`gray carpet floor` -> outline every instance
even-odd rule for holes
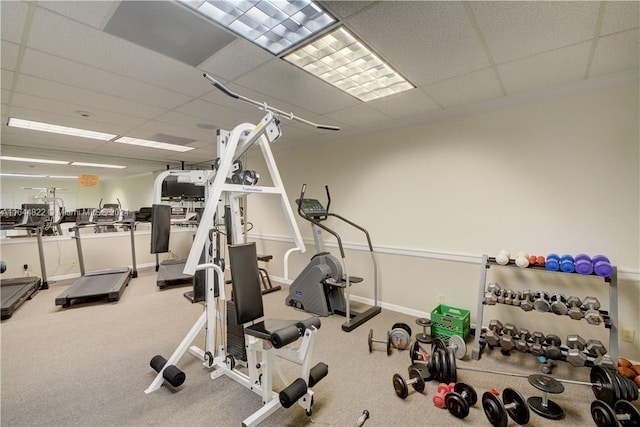
[[[139,271],[139,277],[132,280],[118,303],[101,302],[79,305],[64,309],[54,304],[55,299],[72,281],[52,283],[1,324],[1,426],[237,426],[261,406],[259,396],[227,377],[211,380],[203,365],[187,352],[178,365],[187,375],[186,383],[176,390],[167,386],[147,395],[144,391],[156,375],[148,363],[155,354],[170,355],[202,312],[202,305],[189,303],[182,295],[189,287],[177,287],[161,290],[156,286],[153,268]],[[265,426],[352,426],[365,409],[371,414],[366,426],[490,425],[479,403],[472,407],[468,418],[458,419],[431,403],[439,384],[429,381],[423,394],[412,392],[405,401],[395,395],[391,380],[394,372],[406,376],[410,358],[407,351],[394,351],[390,357],[382,350],[369,353],[366,337],[372,328],[376,337],[383,337],[394,322],[405,322],[418,332],[414,317],[384,309],[381,314],[349,334],[341,331],[342,317],[322,318],[312,364],[322,361],[329,365],[329,375],[314,387],[315,401],[311,418],[299,405],[278,411],[261,424]],[[529,425],[594,425],[588,408],[594,396],[589,386],[566,384],[564,393],[549,397],[566,411],[563,420],[551,421],[532,413]],[[506,358],[496,350],[486,350],[479,361],[470,361],[471,349],[458,365],[526,374],[539,372],[535,358],[528,354],[516,353]],[[513,387],[526,397],[540,395],[524,378],[459,370],[458,379],[472,385],[479,395],[491,388]],[[264,296],[266,317],[301,319],[308,316],[285,305],[286,288]],[[558,377],[589,381],[589,368],[573,368],[561,361],[554,372]],[[194,343],[201,346],[203,339],[200,335]],[[275,381],[276,390],[283,386]]]

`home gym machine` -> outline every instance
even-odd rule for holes
[[[305,198],[306,184],[303,184],[300,197],[297,201],[299,215],[312,224],[316,253],[307,265],[290,286],[286,304],[320,316],[327,316],[332,313],[345,316],[347,320],[342,325],[342,330],[348,332],[353,330],[381,312],[381,308],[378,303],[377,267],[372,244],[367,230],[342,216],[329,211],[331,202],[329,187],[325,186],[327,198],[326,209],[318,200]],[[349,276],[345,253],[341,237],[336,231],[322,223],[330,217],[336,218],[361,231],[365,234],[372,261],[373,271],[374,305],[361,313],[352,312],[350,305],[350,292],[352,284],[363,282],[361,277]],[[342,263],[334,256],[325,251],[322,235],[322,229],[336,237],[341,257]]]
[[[207,271],[203,313],[170,357],[155,356],[150,363],[157,374],[145,393],[150,393],[159,389],[165,381],[174,387],[182,386],[186,374],[176,366],[187,350],[202,362],[212,379],[225,375],[261,396],[262,407],[243,421],[244,426],[257,425],[282,406],[288,408],[296,402],[305,409],[307,416],[312,414],[313,394],[311,388],[328,373],[328,367],[323,362],[311,367],[310,362],[320,322],[318,318],[312,317],[303,321],[275,320],[258,321],[263,315],[257,257],[254,243],[245,244],[240,217],[239,198],[249,194],[270,194],[279,196],[296,247],[289,250],[304,252],[305,248],[269,145],[280,136],[279,116],[308,124],[312,123],[232,92],[205,73],[206,78],[218,89],[231,97],[256,105],[267,112],[257,125],[245,123],[236,126],[231,132],[219,130],[217,136],[218,160],[214,178],[208,180],[206,185],[207,201],[183,273],[192,275],[197,271]],[[216,258],[218,248],[213,244],[217,230],[214,223],[214,216],[223,197],[229,205],[231,233],[236,244],[229,246],[229,252],[233,293],[233,304],[227,304],[223,267],[211,261]],[[271,187],[231,183],[227,181],[232,175],[232,164],[254,144],[260,148],[273,183]],[[217,323],[226,320],[228,328],[240,328],[240,339],[245,341],[246,357],[246,370],[238,370],[245,363],[227,352],[233,347],[232,337],[227,336],[227,342],[216,345]],[[298,378],[292,382],[286,379],[279,363],[285,361],[300,366]],[[273,391],[273,375],[276,371],[287,386],[279,393]],[[204,329],[204,349],[190,345]],[[300,346],[295,350],[289,346],[300,340]],[[213,278],[214,271],[219,285],[216,290]],[[200,262],[203,251],[206,255],[206,263]],[[231,307],[236,319],[231,319],[229,311]],[[330,128],[325,126],[313,125],[319,128]]]

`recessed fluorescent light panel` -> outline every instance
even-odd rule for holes
[[[8,126],[20,128],[54,133],[75,136],[94,139],[108,141],[116,137],[118,135],[97,132],[76,128],[68,127],[45,123],[13,118],[9,118]]]
[[[47,177],[49,178],[56,179],[76,179],[79,177],[77,176],[71,176],[55,175],[51,175]]]
[[[246,39],[277,55],[311,37],[335,22],[336,20],[313,2],[309,0],[206,0],[177,0],[181,3]]]
[[[194,148],[154,141],[128,137],[120,137],[113,141],[115,142],[140,146],[152,148],[182,152],[193,150]]]
[[[0,176],[9,177],[16,177],[35,178],[46,178],[46,175],[35,175],[27,174],[7,173],[0,173]]]
[[[285,60],[317,76],[338,88],[365,102],[405,91],[415,87],[405,79],[342,27],[336,30],[323,36],[301,48],[285,56]]]
[[[7,161],[13,161],[33,163],[56,164],[61,165],[65,165],[69,164],[69,161],[64,161],[44,159],[30,158],[17,157],[9,156],[0,156],[0,160]]]
[[[123,169],[127,167],[125,166],[118,165],[104,164],[95,163],[77,162],[72,162],[71,165],[76,166],[96,167],[101,168],[102,168]]]

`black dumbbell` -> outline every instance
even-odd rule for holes
[[[468,416],[470,407],[474,405],[477,401],[477,393],[473,387],[463,382],[459,382],[454,385],[454,390],[445,396],[445,405],[450,413],[458,418],[464,418]]]
[[[521,425],[528,424],[530,417],[530,411],[527,403],[521,394],[515,390],[510,388],[503,389],[503,398],[504,404],[497,396],[490,392],[485,392],[482,397],[482,404],[485,414],[492,425],[498,427],[505,427],[507,424],[507,415],[513,419],[517,424]]]
[[[425,382],[422,375],[418,369],[412,368],[409,372],[409,379],[405,380],[400,374],[394,374],[392,379],[395,392],[400,398],[404,399],[408,396],[409,392],[408,386],[411,385],[415,391],[422,393],[425,388]]]
[[[636,426],[640,425],[640,412],[630,402],[623,400],[618,401],[615,403],[613,408],[603,401],[599,400],[596,400],[591,403],[591,414],[594,421],[598,427],[623,426]]]
[[[370,354],[373,350],[373,343],[378,343],[385,344],[386,346],[387,355],[391,355],[392,351],[391,335],[389,331],[387,331],[387,340],[385,341],[373,339],[373,329],[370,329],[370,331],[368,335],[368,346]]]

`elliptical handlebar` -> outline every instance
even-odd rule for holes
[[[326,209],[328,215],[330,211],[331,198],[328,185],[325,185],[325,188],[327,196],[327,204]]]

